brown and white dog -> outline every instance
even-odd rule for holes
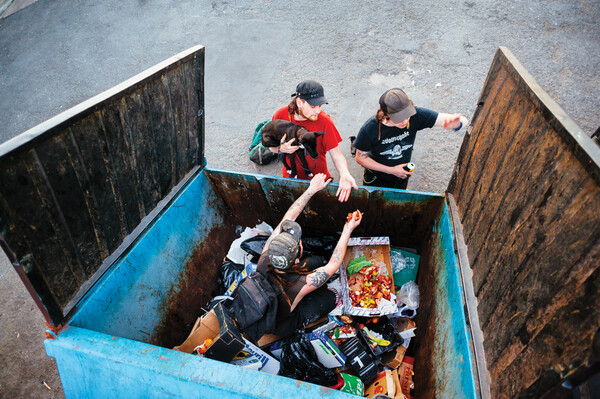
[[[289,174],[293,177],[297,177],[297,174],[294,159],[296,153],[302,166],[309,177],[312,177],[311,168],[307,163],[304,151],[306,151],[311,158],[315,159],[318,157],[317,144],[317,138],[325,133],[324,131],[318,132],[311,132],[306,129],[291,122],[282,120],[273,120],[264,126],[262,133],[262,144],[266,147],[279,147],[282,139],[285,134],[285,142],[295,139],[292,144],[301,148],[293,154],[286,154],[283,162]]]

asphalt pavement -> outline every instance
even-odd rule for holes
[[[344,140],[341,146],[355,178],[360,181],[361,169],[350,156],[348,136],[355,135],[365,120],[377,110],[377,99],[388,87],[404,87],[416,104],[444,112],[459,112],[471,118],[497,46],[507,46],[543,88],[589,136],[600,126],[600,4],[597,0],[567,1],[441,1],[300,1],[296,2],[197,0],[162,1],[18,0],[0,11],[0,143],[7,140],[175,54],[200,43],[206,47],[206,158],[210,167],[279,175],[279,165],[257,168],[245,155],[254,127],[287,102],[299,81],[312,78],[322,83],[329,102],[323,109],[332,116]],[[44,320],[4,256],[0,265],[0,397],[63,397],[54,360],[45,356],[43,345]],[[413,156],[417,169],[407,188],[420,191],[443,192],[448,184],[464,134],[436,128],[418,135]]]

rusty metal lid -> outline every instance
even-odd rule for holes
[[[0,145],[0,243],[49,323],[56,326],[64,322],[77,303],[143,229],[158,214],[168,201],[161,201],[175,193],[194,172],[204,167],[204,46],[195,46],[76,106]]]

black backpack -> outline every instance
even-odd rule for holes
[[[242,331],[244,332],[255,342],[262,337],[265,333],[271,332],[276,328],[277,305],[277,297],[281,290],[276,286],[272,285],[266,277],[259,272],[253,272],[241,281],[237,289],[237,293],[233,301],[232,309]]]

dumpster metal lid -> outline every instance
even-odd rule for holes
[[[558,369],[568,372],[576,365],[585,364],[592,350],[585,347],[596,333],[598,312],[594,306],[600,299],[598,290],[593,289],[599,267],[600,238],[600,149],[538,84],[508,49],[500,46],[494,58],[468,131],[464,139],[448,190],[450,200],[455,199],[457,209],[453,214],[453,223],[461,225],[467,254],[464,258],[472,271],[472,286],[477,302],[468,312],[476,312],[484,337],[483,346],[491,383],[491,392],[528,393],[538,397],[551,388],[544,376]],[[555,350],[558,341],[561,351]]]
[[[199,45],[180,53],[0,145],[0,244],[49,323],[55,326],[65,322],[79,301],[98,279],[161,211],[186,181],[204,167],[204,47]]]

